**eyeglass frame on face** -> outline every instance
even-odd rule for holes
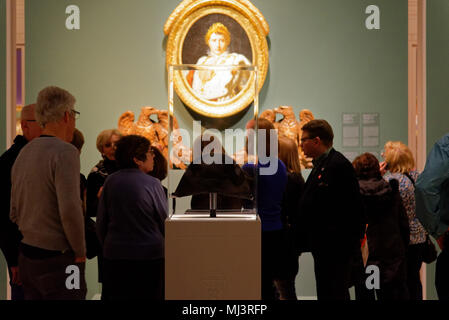
[[[155,155],[154,151],[150,148],[147,152],[146,155],[149,155],[154,157]]]
[[[306,138],[301,138],[300,141],[301,145],[302,144],[306,141],[308,140],[312,140],[316,138],[317,137],[304,137]]]
[[[75,120],[80,118],[80,112],[75,110],[76,109],[71,109],[70,111],[72,116],[73,116]]]

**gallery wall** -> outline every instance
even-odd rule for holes
[[[253,4],[263,13],[270,26],[269,42],[270,64],[266,82],[260,94],[261,110],[282,105],[293,105],[297,116],[301,108],[308,108],[319,118],[326,118],[335,130],[335,148],[342,150],[342,113],[379,112],[380,138],[375,151],[380,152],[384,143],[389,139],[407,141],[407,0],[277,0],[252,0]],[[77,97],[76,109],[82,112],[76,126],[85,134],[86,144],[81,155],[82,172],[86,175],[101,157],[95,146],[95,138],[101,130],[116,127],[119,116],[127,109],[139,114],[140,107],[148,105],[163,109],[167,106],[165,58],[166,39],[163,33],[163,25],[170,14],[180,2],[176,0],[134,0],[130,1],[112,0],[42,0],[26,2],[26,103],[34,102],[38,92],[47,85],[56,85],[67,89]],[[301,276],[298,280],[299,296],[315,296],[313,266],[308,255],[301,259]],[[81,11],[81,30],[67,30],[65,8],[73,4],[78,5]],[[365,26],[366,14],[365,9],[374,3],[381,9],[380,30],[367,30]],[[95,261],[90,261],[88,266],[89,298],[98,292]],[[245,121],[250,115],[245,115],[241,121]],[[357,152],[365,150],[356,147]]]
[[[427,149],[429,152],[434,143],[445,134],[449,132],[449,91],[448,87],[449,71],[449,65],[448,61],[449,53],[449,2],[446,0],[428,0],[427,3]]]
[[[381,144],[391,138],[406,141],[407,115],[407,53],[406,49],[407,13],[406,0],[396,1],[325,0],[311,1],[285,0],[278,2],[260,0],[253,2],[265,16],[272,29],[269,36],[270,50],[270,67],[260,101],[262,109],[291,104],[298,111],[302,108],[310,108],[316,116],[328,119],[335,128],[337,148],[341,143],[341,112],[380,112]],[[82,169],[86,174],[100,157],[95,148],[95,138],[102,129],[115,127],[121,113],[128,110],[138,113],[141,106],[148,105],[166,109],[165,39],[162,29],[166,19],[180,1],[152,1],[136,0],[125,2],[116,0],[74,1],[46,0],[37,2],[29,1],[26,7],[27,48],[26,101],[33,102],[39,90],[47,85],[55,84],[68,89],[77,97],[77,107],[82,113],[77,125],[85,134],[87,142],[82,154]],[[65,7],[70,4],[77,4],[81,11],[81,30],[70,31],[65,28]],[[374,3],[381,8],[381,30],[369,30],[365,29],[366,7]]]

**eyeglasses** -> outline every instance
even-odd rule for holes
[[[23,121],[30,122],[37,122],[37,120],[25,120]]]
[[[75,119],[79,119],[80,115],[80,112],[77,111],[73,109],[71,109],[72,114]]]
[[[303,138],[302,139],[301,137],[300,142],[303,143],[308,140],[312,140],[316,138],[317,137],[305,137]]]

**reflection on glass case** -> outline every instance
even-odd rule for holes
[[[254,162],[257,149],[257,120],[258,114],[257,71],[255,66],[216,66],[172,65],[169,69],[168,81],[169,99],[169,144],[168,148],[169,160],[168,176],[169,214],[171,219],[196,218],[231,218],[256,219],[257,210],[257,175],[245,169],[244,163]],[[190,110],[179,97],[175,88],[177,81],[184,81],[187,89],[192,91],[203,103],[197,110]],[[233,103],[238,106],[238,100],[249,93],[253,95],[252,103],[232,117],[222,115],[232,113]],[[247,129],[249,123],[255,125],[255,129]],[[193,78],[196,82],[194,86]]]

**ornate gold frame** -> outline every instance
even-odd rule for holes
[[[257,69],[257,90],[261,89],[265,81],[269,63],[268,46],[266,38],[269,33],[269,26],[262,14],[249,0],[183,0],[171,14],[164,27],[164,32],[168,37],[166,52],[166,67],[183,64],[182,59],[182,53],[184,41],[188,32],[194,23],[203,17],[212,14],[223,14],[235,20],[245,31],[250,42],[254,64]],[[228,101],[222,102],[214,102],[202,99],[192,90],[180,72],[175,72],[173,81],[175,90],[183,102],[190,108],[201,115],[214,118],[224,118],[239,113],[250,105],[254,98],[254,79],[250,79],[244,89],[236,96]]]

